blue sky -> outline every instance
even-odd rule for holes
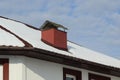
[[[68,33],[68,39],[73,42],[91,49],[120,59],[120,0],[0,0],[0,16],[2,16],[10,18],[24,22],[32,25],[39,28],[43,23],[46,20],[50,20],[57,23],[61,24],[69,28]]]

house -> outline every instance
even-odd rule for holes
[[[95,51],[91,50],[79,45],[67,40],[67,32],[64,31],[68,28],[50,21],[46,21],[41,27],[40,29],[34,27],[25,23],[11,19],[0,16],[0,80],[120,80],[120,60],[114,58]]]

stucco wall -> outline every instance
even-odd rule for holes
[[[103,74],[90,71],[82,69],[80,69],[64,65],[51,62],[40,60],[26,57],[18,56],[0,56],[0,58],[9,58],[10,62],[9,60],[10,64],[9,62],[9,72],[10,70],[9,75],[10,73],[9,78],[9,80],[63,80],[63,67],[73,69],[78,70],[82,72],[82,80],[88,80],[88,75],[89,71],[91,73],[93,73],[105,76],[111,77],[111,80],[120,80],[120,77],[116,77],[108,75]]]

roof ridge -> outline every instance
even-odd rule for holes
[[[9,18],[1,16],[0,17],[1,18],[2,18],[10,20],[21,23],[27,26],[28,27],[29,27],[36,30],[40,30],[40,29],[33,26],[20,21]]]
[[[32,45],[17,35],[9,30],[0,25],[0,28],[9,33],[13,35],[21,41],[23,42],[25,46],[23,47],[34,47]]]
[[[75,45],[82,47],[83,47],[85,46],[81,45],[69,40],[66,40],[69,42]]]

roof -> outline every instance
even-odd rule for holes
[[[16,47],[24,49],[25,48],[32,48],[48,51],[53,52],[54,54],[66,56],[71,58],[72,59],[79,59],[91,62],[96,63],[103,65],[112,67],[120,69],[120,60],[114,58],[98,52],[94,51],[82,46],[80,46],[72,42],[68,41],[67,40],[68,51],[61,50],[53,47],[49,45],[48,45],[41,41],[41,31],[38,29],[34,28],[29,25],[25,24],[21,22],[6,18],[2,17],[0,17],[0,49],[4,48],[2,47],[12,48],[10,47],[16,48]]]

